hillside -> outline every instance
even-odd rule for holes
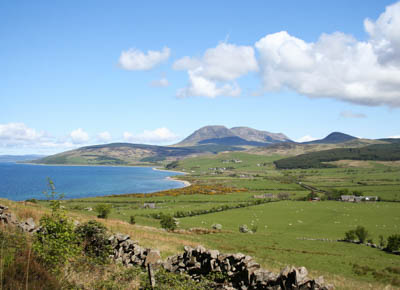
[[[340,143],[329,144],[319,143],[313,144],[288,142],[282,143],[271,144],[270,146],[258,147],[249,149],[248,152],[256,154],[270,156],[274,155],[289,156],[296,156],[302,154],[313,152],[338,148],[355,148],[362,147],[374,144],[387,144],[390,142],[381,140],[361,139],[354,139],[349,141]]]
[[[350,135],[339,132],[333,132],[329,134],[329,135],[322,139],[302,143],[305,144],[332,144],[341,143],[357,139],[359,138]]]
[[[243,150],[242,148],[231,146],[209,145],[204,145],[188,147],[174,147],[150,145],[125,143],[111,143],[111,144],[88,146],[65,152],[53,155],[40,159],[34,161],[34,163],[45,164],[73,164],[96,165],[131,165],[168,160],[173,160],[189,156],[195,156],[199,154],[212,153],[217,153],[223,151],[236,151]]]
[[[388,144],[376,144],[358,148],[339,148],[314,152],[303,154],[293,157],[286,158],[274,161],[275,166],[279,169],[312,168],[323,168],[336,167],[332,164],[328,164],[325,162],[329,162],[343,160],[363,160],[386,161],[393,161],[400,160],[400,143],[392,143]]]
[[[175,145],[180,147],[185,146],[190,146],[200,144],[215,144],[235,146],[264,146],[272,143],[292,141],[288,137],[281,133],[273,133],[258,130],[247,127],[236,127],[229,129],[224,126],[206,126],[197,130],[182,141]]]

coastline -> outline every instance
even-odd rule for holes
[[[169,176],[165,178],[168,180],[170,180],[179,182],[184,184],[184,186],[182,188],[186,187],[191,186],[191,183],[185,180],[180,180],[173,177],[172,177]]]

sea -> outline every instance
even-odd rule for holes
[[[64,194],[65,199],[79,198],[131,193],[150,193],[158,191],[183,187],[185,185],[181,182],[172,180],[167,178],[173,176],[180,175],[183,173],[162,171],[147,167],[128,167],[106,166],[64,166],[11,163],[0,163],[0,198],[5,198],[11,200],[18,201],[30,199],[46,199],[44,192],[49,191],[48,182],[49,177],[54,183],[56,192]]]

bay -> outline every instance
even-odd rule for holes
[[[182,182],[167,179],[167,177],[183,174],[176,172],[170,172],[155,170],[149,167],[127,167],[105,166],[56,166],[10,163],[0,163],[0,198],[4,198],[12,200],[19,201],[33,198],[38,199],[46,199],[43,192],[48,190],[48,178],[54,181],[57,193],[63,193],[66,199],[77,198],[101,196],[114,194],[137,193],[149,193],[164,190],[183,187],[184,186]]]

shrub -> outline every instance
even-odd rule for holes
[[[112,254],[112,248],[108,240],[106,227],[97,221],[91,220],[84,224],[80,225],[76,228],[75,232],[80,239],[81,244],[83,245],[84,253],[89,257],[95,259],[97,263],[101,263],[102,264],[108,261],[108,257]]]
[[[172,231],[176,229],[177,227],[176,221],[175,220],[172,216],[168,215],[162,215],[161,218],[160,223],[161,227],[167,230],[168,231]]]
[[[389,236],[387,240],[387,250],[391,252],[395,252],[400,250],[400,234],[394,234],[390,236]]]
[[[253,225],[251,228],[251,231],[254,233],[256,233],[258,229],[258,226],[257,225]]]
[[[111,211],[111,205],[103,204],[99,204],[94,208],[97,213],[98,213],[97,217],[100,218],[107,219]]]
[[[74,226],[71,220],[67,218],[64,211],[61,208],[61,200],[64,196],[55,192],[55,187],[53,182],[49,179],[49,186],[51,193],[45,193],[50,199],[50,205],[52,210],[50,215],[45,215],[41,218],[40,223],[41,229],[35,235],[33,246],[34,251],[38,257],[44,264],[54,271],[61,265],[65,264],[67,261],[76,256],[79,251],[78,248],[78,242],[77,237],[74,231]]]
[[[368,231],[364,228],[366,227],[361,226],[357,226],[356,230],[355,228],[355,233],[357,237],[358,238],[360,243],[364,243],[368,237],[369,235]]]
[[[345,233],[345,240],[350,242],[356,240],[356,237],[355,230],[349,230],[349,231]]]
[[[379,245],[381,248],[385,248],[386,244],[386,242],[383,236],[384,235],[379,235]]]
[[[135,218],[135,216],[131,215],[130,218],[130,224],[134,225],[136,223]]]

